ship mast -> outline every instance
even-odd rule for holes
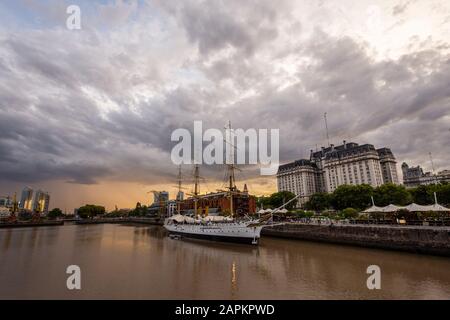
[[[194,174],[194,204],[195,216],[197,217],[198,215],[197,210],[197,206],[199,190],[199,168],[198,164],[195,165]]]
[[[179,167],[177,180],[178,184],[177,204],[177,211],[179,215],[180,213],[181,195],[182,183],[182,179],[181,164]]]
[[[234,163],[234,153],[233,136],[232,132],[231,121],[229,121],[227,129],[227,138],[230,150],[228,153],[228,162],[227,160],[228,174],[229,185],[228,187],[229,191],[230,203],[230,215],[232,216],[234,215],[233,200],[233,193],[234,193],[236,189],[235,180],[235,169],[236,167]]]

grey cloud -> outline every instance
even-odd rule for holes
[[[399,15],[405,12],[411,3],[413,1],[406,1],[406,2],[399,4],[395,5],[392,10],[392,13],[394,16]]]
[[[283,11],[284,14],[287,1],[280,1],[276,2],[270,1],[233,1],[191,1],[177,2],[169,1],[161,5],[169,12],[174,14],[185,29],[191,42],[198,44],[199,52],[205,55],[215,51],[232,47],[243,51],[249,56],[259,47],[266,44],[277,37],[278,31],[276,25],[280,17],[278,12]]]
[[[0,69],[8,71],[0,73],[0,179],[7,181],[24,181],[61,180],[90,185],[104,179],[153,183],[174,181],[175,166],[170,161],[171,142],[170,133],[178,127],[191,129],[194,120],[203,120],[205,127],[222,128],[229,118],[235,127],[250,128],[280,128],[281,158],[283,162],[307,156],[309,151],[325,144],[323,113],[328,111],[331,140],[336,143],[343,139],[391,147],[399,160],[424,161],[426,152],[433,151],[438,166],[445,167],[448,162],[448,153],[443,147],[449,139],[448,115],[450,94],[449,56],[441,45],[412,51],[395,60],[374,60],[364,44],[350,37],[333,37],[320,30],[307,39],[293,39],[288,45],[281,38],[284,32],[278,24],[287,21],[296,26],[299,21],[290,21],[288,6],[271,2],[245,3],[230,1],[226,7],[219,2],[190,2],[160,2],[162,10],[176,20],[177,27],[165,26],[174,40],[167,51],[154,44],[137,21],[135,27],[140,42],[133,41],[126,30],[116,30],[111,38],[92,29],[75,34],[52,29],[47,32],[10,32],[2,41],[0,49]],[[293,61],[304,61],[294,67],[289,84],[284,84],[276,65],[289,58]],[[220,180],[222,171],[217,167],[203,167],[204,176],[211,181]],[[236,49],[232,54],[208,63],[207,58],[228,47]],[[257,177],[258,169],[251,166],[248,177]],[[180,69],[197,71],[180,77]],[[196,56],[197,47],[202,55]]]

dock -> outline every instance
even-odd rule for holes
[[[265,236],[321,242],[340,244],[383,249],[444,256],[450,257],[450,227],[423,226],[380,225],[322,224],[322,225],[302,223],[288,223],[286,224],[263,228],[261,235]]]

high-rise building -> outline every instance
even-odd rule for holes
[[[428,185],[436,183],[445,182],[450,182],[450,170],[445,170],[441,171],[436,174],[432,174],[431,172],[424,172],[420,166],[413,167],[409,167],[407,163],[404,162],[402,165],[403,180],[403,184],[408,188],[412,188],[421,185]]]
[[[154,200],[153,204],[158,205],[161,203],[165,203],[169,201],[169,193],[166,191],[155,192],[157,191],[153,192],[154,196]]]
[[[177,201],[183,201],[184,199],[184,192],[180,191],[177,193],[176,200]]]
[[[280,166],[277,176],[278,191],[289,191],[297,195],[301,195],[298,202],[300,206],[308,201],[311,195],[318,192],[333,192],[339,185],[351,185],[368,184],[374,187],[380,186],[385,183],[399,183],[397,173],[395,157],[389,148],[376,149],[373,145],[369,144],[359,145],[353,142],[347,143],[345,140],[342,145],[336,146],[332,144],[327,148],[322,148],[318,151],[311,150],[310,160],[302,159]]]
[[[309,200],[309,196],[315,193],[324,191],[324,181],[323,176],[316,163],[310,160],[303,159],[280,166],[277,176],[278,191],[289,191],[297,195],[301,195],[298,201],[298,204],[303,204]]]
[[[22,191],[21,195],[21,199],[19,204],[19,208],[22,209],[28,210],[32,210],[33,198],[33,189],[29,187],[25,187]]]
[[[36,212],[47,214],[49,209],[49,206],[50,196],[48,193],[41,190],[37,190],[34,197],[33,201],[32,210]]]

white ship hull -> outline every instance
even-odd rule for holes
[[[249,226],[249,223],[243,222],[233,222],[231,223],[220,223],[198,224],[171,224],[165,223],[164,227],[168,230],[169,234],[176,235],[182,237],[198,239],[203,239],[217,241],[233,242],[253,244],[255,245],[259,242],[262,226]]]

